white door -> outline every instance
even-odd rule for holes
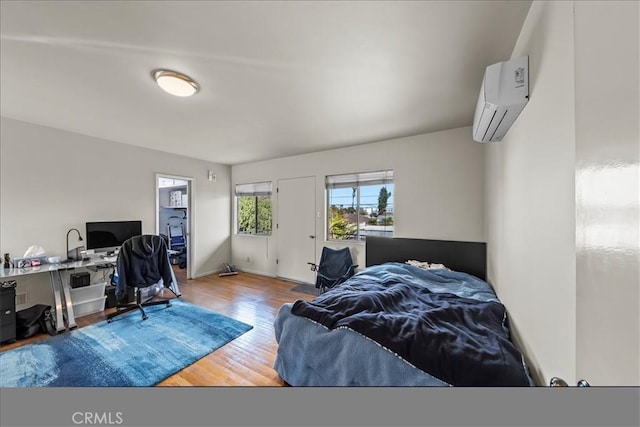
[[[315,273],[311,271],[308,262],[317,262],[315,258],[315,237],[316,220],[315,197],[315,178],[311,177],[279,180],[277,189],[278,203],[277,231],[278,237],[277,276],[301,282],[315,283]]]

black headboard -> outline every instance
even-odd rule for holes
[[[471,274],[486,281],[486,243],[403,238],[390,238],[367,236],[366,241],[366,267],[387,262],[405,262],[409,260],[415,260],[433,263],[440,263],[453,270]]]

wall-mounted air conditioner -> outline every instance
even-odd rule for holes
[[[486,68],[475,112],[473,124],[473,140],[480,142],[488,142],[501,141],[529,100],[529,81],[528,56],[490,65]]]

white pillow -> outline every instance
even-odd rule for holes
[[[430,263],[429,269],[443,269],[452,271],[443,264],[433,263],[431,265]]]
[[[427,262],[423,262],[415,260],[410,260],[406,261],[406,264],[412,265],[412,266],[424,269],[429,269],[430,267],[429,263]]]
[[[444,265],[445,264],[433,263],[429,264],[431,263],[421,261],[413,260],[409,260],[405,263],[422,269],[428,269],[426,270],[435,269],[443,269],[451,271],[451,270]]]

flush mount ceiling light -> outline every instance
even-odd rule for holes
[[[193,95],[198,91],[199,87],[197,83],[189,77],[183,74],[169,70],[160,69],[152,71],[152,75],[158,85],[167,92],[175,96],[185,97]]]

